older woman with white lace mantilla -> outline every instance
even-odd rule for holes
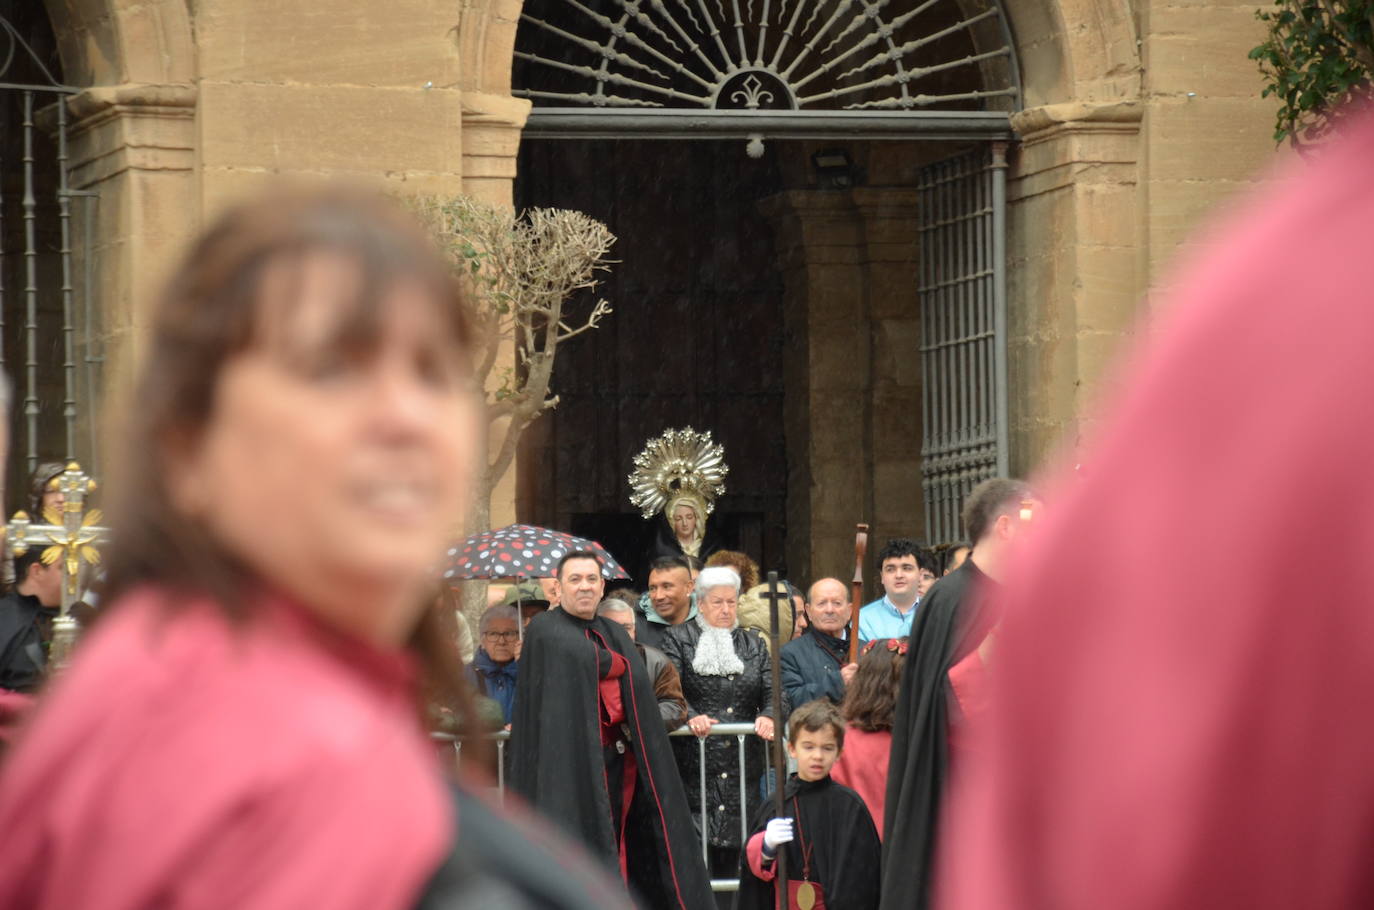
[[[770,741],[774,734],[771,679],[768,654],[761,636],[754,630],[740,628],[736,619],[741,577],[730,567],[705,568],[696,578],[698,617],[666,631],[660,647],[677,668],[688,705],[688,725],[698,737],[705,737],[716,723],[753,723],[757,736]],[[749,805],[740,807],[739,748],[735,736],[708,736],[706,743],[706,820],[696,819],[706,829],[712,877],[731,877],[738,861],[741,810],[750,818],[760,799],[759,784],[765,765],[765,750],[756,742],[746,744],[744,791]],[[680,736],[672,741],[693,814],[700,816],[702,797],[698,742]]]

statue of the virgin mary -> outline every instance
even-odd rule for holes
[[[644,519],[655,519],[655,534],[649,549],[649,560],[664,556],[691,556],[703,560],[722,547],[716,535],[710,532],[708,521],[717,497],[724,492],[724,477],[729,472],[723,458],[723,448],[712,440],[709,432],[698,432],[689,427],[667,431],[661,436],[650,440],[634,461],[635,470],[629,477],[632,504],[640,509]]]

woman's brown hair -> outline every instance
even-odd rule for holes
[[[868,652],[861,657],[854,677],[848,688],[840,709],[847,724],[868,732],[888,731],[893,727],[894,711],[906,658],[906,638],[877,640]]]
[[[423,289],[453,333],[455,356],[469,360],[474,339],[470,309],[448,266],[419,227],[386,199],[357,189],[279,186],[226,212],[194,244],[172,276],[154,313],[131,408],[123,424],[124,446],[112,489],[111,524],[118,531],[106,557],[105,602],[113,604],[132,588],[151,583],[182,596],[207,595],[232,618],[241,620],[252,607],[249,589],[256,581],[252,572],[196,522],[175,507],[166,483],[169,452],[198,440],[213,416],[218,379],[227,361],[259,340],[265,308],[261,293],[268,268],[285,270],[309,256],[324,253],[338,256],[358,269],[358,290],[343,321],[338,343],[363,353],[378,340],[384,300],[402,281]],[[422,661],[431,696],[446,701],[466,702],[455,689],[461,678],[453,642],[443,633],[435,609],[426,610],[408,645]],[[273,296],[273,306],[289,305],[290,294]],[[289,520],[287,515],[263,515],[263,522]]]
[[[705,567],[713,567],[724,566],[734,569],[739,575],[741,579],[741,592],[747,592],[759,583],[759,568],[753,559],[746,554],[738,551],[720,550],[710,556],[705,563]]]

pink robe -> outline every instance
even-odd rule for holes
[[[416,718],[413,662],[402,653],[384,653],[325,628],[301,609],[282,601],[264,601],[246,627],[234,627],[208,603],[198,603],[170,616],[160,609],[159,594],[147,591],[129,596],[80,646],[75,662],[44,697],[0,774],[0,906],[64,910],[131,910],[139,908],[367,909],[411,907],[448,848],[454,826],[436,758]]]
[[[947,675],[953,700],[958,711],[951,711],[948,735],[948,764],[951,777],[958,774],[970,759],[971,753],[977,749],[978,733],[985,722],[984,718],[988,705],[988,682],[986,666],[979,649],[974,649],[952,666]]]
[[[1176,280],[1143,354],[1113,386],[1118,392],[1096,437],[1076,457],[1082,468],[1059,479],[1020,564],[1010,569],[985,739],[958,780],[947,821],[940,907],[946,910],[1148,910],[1363,908],[1374,906],[1374,725],[1367,719],[1374,694],[1374,122],[1368,115],[1348,136],[1301,163],[1200,247],[1203,260]]]
[[[850,726],[845,732],[844,748],[832,768],[830,776],[836,781],[856,791],[863,800],[872,817],[880,840],[883,833],[884,809],[892,735],[890,729],[870,732]]]

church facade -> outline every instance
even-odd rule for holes
[[[277,173],[374,179],[395,192],[465,193],[502,204],[576,206],[607,222],[621,238],[607,288],[615,325],[579,339],[559,358],[560,409],[529,430],[519,465],[494,492],[492,523],[528,519],[630,546],[639,519],[624,484],[634,452],[661,429],[689,424],[715,432],[732,467],[717,519],[745,549],[800,579],[847,570],[855,521],[871,523],[876,536],[957,537],[947,515],[964,489],[988,471],[1026,475],[1091,430],[1091,408],[1109,382],[1108,366],[1208,214],[1258,178],[1274,156],[1270,109],[1247,51],[1262,37],[1253,2],[1164,0],[570,0],[321,0],[308,4],[217,0],[0,0],[0,15],[48,67],[5,75],[0,224],[5,362],[26,405],[14,425],[21,452],[99,459],[97,398],[123,386],[158,286],[189,238],[230,199]],[[31,322],[40,350],[30,375],[24,335]],[[947,68],[920,55],[928,47],[948,48]],[[44,79],[59,92],[23,97]],[[25,203],[30,192],[69,203]]]

